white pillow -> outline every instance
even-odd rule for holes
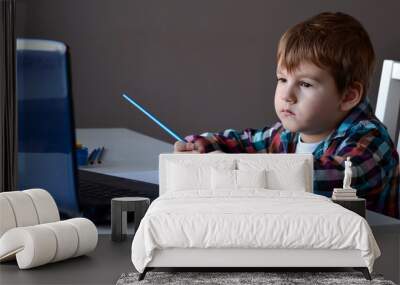
[[[267,172],[268,188],[272,189],[292,191],[298,191],[307,192],[307,180],[305,175],[306,173],[304,167],[304,163],[299,164],[294,164],[289,171],[284,171],[280,169],[272,169]]]
[[[237,187],[240,188],[266,188],[267,186],[267,171],[264,169],[260,170],[236,170],[237,180]]]
[[[308,183],[311,183],[307,177],[307,165],[306,161],[293,161],[289,159],[283,159],[280,157],[275,158],[277,159],[267,161],[265,160],[260,160],[238,159],[238,170],[248,170],[266,169],[266,173],[267,189],[279,190],[300,191],[306,191],[309,187]]]
[[[226,170],[235,168],[235,161],[233,160],[228,161],[222,160],[224,161],[218,161],[209,165],[202,165],[199,163],[191,163],[187,161],[182,161],[170,162],[166,165],[167,169],[167,189],[171,191],[181,191],[197,189],[211,189],[211,168],[222,169],[226,169]]]
[[[236,170],[224,170],[212,168],[211,171],[211,189],[215,190],[222,189],[228,189],[232,190],[236,189]]]
[[[211,188],[214,190],[227,189],[236,190],[242,188],[266,188],[266,170],[253,170],[249,171],[245,170],[224,170],[212,168],[211,173]]]

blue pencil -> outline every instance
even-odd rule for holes
[[[87,160],[89,164],[91,162],[96,151],[96,149],[93,149],[90,153]]]
[[[100,148],[96,148],[93,153],[93,156],[91,158],[89,162],[90,164],[94,164],[95,161],[98,154],[100,150]]]
[[[133,105],[141,111],[152,120],[169,134],[177,140],[187,142],[179,136],[177,134],[167,127],[151,114],[147,111],[140,105],[126,94],[122,94],[123,97]]]
[[[97,163],[102,163],[102,158],[104,151],[105,148],[103,147],[101,147],[97,156]]]

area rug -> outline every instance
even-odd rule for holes
[[[213,284],[231,285],[235,284],[239,285],[254,284],[282,285],[303,284],[326,284],[330,285],[363,284],[395,285],[394,282],[386,280],[381,275],[371,274],[372,281],[366,280],[361,272],[159,272],[149,271],[142,281],[138,281],[139,273],[130,273],[122,274],[116,284],[119,285],[134,285],[157,284],[161,285],[166,284],[176,285],[193,284]]]

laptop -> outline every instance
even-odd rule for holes
[[[78,169],[75,150],[75,127],[72,96],[69,54],[67,46],[63,42],[35,39],[17,39],[17,89],[18,111],[18,189],[22,190],[30,188],[42,188],[48,191],[54,198],[63,217],[85,216],[98,223],[110,220],[110,200],[115,197],[128,196],[136,196],[147,197],[153,200],[158,197],[158,185],[151,183],[112,176]]]

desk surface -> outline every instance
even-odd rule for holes
[[[76,137],[78,142],[89,148],[89,152],[95,148],[105,146],[102,164],[96,163],[92,165],[85,166],[80,168],[86,170],[109,175],[148,182],[158,184],[158,157],[160,153],[169,153],[173,152],[173,145],[153,138],[128,129],[120,128],[81,128],[76,130]]]

